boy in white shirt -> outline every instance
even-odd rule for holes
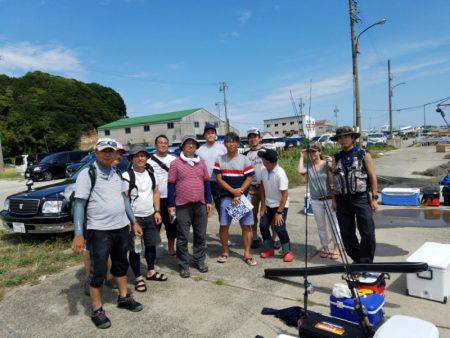
[[[261,171],[261,180],[260,191],[261,189],[260,231],[263,237],[265,250],[260,255],[261,258],[267,258],[272,256],[276,253],[273,248],[272,237],[270,233],[270,225],[273,221],[274,226],[274,230],[277,234],[280,240],[283,253],[283,260],[286,262],[292,262],[294,259],[294,255],[291,250],[289,236],[286,227],[286,221],[289,204],[288,193],[288,179],[284,169],[277,165],[278,155],[276,151],[269,149],[258,151],[258,156],[261,157],[264,166]]]

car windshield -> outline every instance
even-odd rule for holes
[[[41,163],[39,164],[49,164],[51,163],[56,159],[57,155],[58,154],[55,154],[47,156],[39,162]]]
[[[80,163],[85,163],[92,160],[94,157],[95,159],[95,154],[91,153],[88,154],[84,157],[81,159]]]
[[[383,136],[383,134],[379,133],[375,133],[377,134],[370,134],[369,137],[372,138],[382,138]]]
[[[314,141],[312,142],[319,140],[320,136],[316,136],[312,138],[311,141]]]
[[[88,168],[91,164],[95,162],[95,158],[93,157],[92,159],[87,162],[71,175],[69,179],[72,181],[76,181],[77,178],[79,174],[83,169]],[[126,171],[130,167],[130,163],[125,157],[119,164],[117,167],[118,171],[122,172],[122,173]]]

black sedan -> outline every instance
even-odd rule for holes
[[[4,205],[4,210],[0,212],[0,218],[5,229],[10,232],[25,233],[59,233],[71,231],[73,230],[72,222],[70,197],[72,193],[76,179],[79,173],[95,161],[93,158],[66,180],[56,184],[50,185],[8,196]],[[129,166],[129,162],[125,159],[118,165],[118,170],[125,171]]]

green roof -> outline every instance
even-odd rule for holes
[[[111,129],[118,128],[135,125],[144,124],[148,124],[169,121],[179,120],[184,117],[189,115],[203,108],[195,108],[193,109],[179,111],[157,114],[136,117],[130,118],[124,118],[98,127],[98,130]]]

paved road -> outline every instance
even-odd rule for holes
[[[247,267],[242,261],[243,250],[238,227],[231,227],[231,239],[235,243],[229,261],[225,264],[216,263],[215,259],[220,252],[220,245],[217,238],[218,226],[217,217],[213,214],[208,225],[208,255],[209,273],[201,274],[193,270],[193,278],[184,281],[178,277],[176,260],[166,255],[163,247],[158,248],[158,264],[170,277],[166,283],[148,283],[149,291],[145,294],[134,294],[146,306],[141,313],[131,313],[115,308],[116,293],[108,289],[105,290],[105,308],[113,323],[112,327],[106,331],[97,331],[88,318],[89,298],[83,295],[80,283],[82,272],[81,266],[70,268],[57,275],[49,277],[39,285],[22,287],[9,291],[0,305],[0,337],[92,336],[144,336],[185,337],[189,336],[212,337],[253,337],[258,334],[267,337],[274,337],[280,333],[295,334],[295,330],[287,327],[276,318],[259,315],[264,306],[279,308],[302,305],[303,295],[302,278],[289,278],[278,281],[263,279],[264,268],[273,267],[303,266],[305,259],[305,217],[298,213],[302,206],[304,187],[290,190],[291,204],[287,221],[296,261],[290,264],[283,263],[279,256],[265,260],[258,259],[258,267]],[[384,227],[377,230],[377,244],[376,261],[403,261],[425,241],[450,242],[450,228]],[[402,314],[418,317],[432,322],[438,326],[441,337],[450,337],[450,326],[448,318],[450,306],[405,295],[405,275],[393,274],[387,288],[385,312],[387,316]],[[310,277],[316,291],[310,297],[311,309],[325,313],[329,312],[329,294],[334,283],[341,282],[341,275]],[[329,260],[321,260],[318,256],[319,241],[312,218],[308,218],[309,239],[308,248],[310,264],[334,264]],[[404,173],[410,164],[404,163],[400,168]],[[393,163],[400,156],[394,156],[389,161]],[[383,174],[383,168],[380,163],[379,173]]]

